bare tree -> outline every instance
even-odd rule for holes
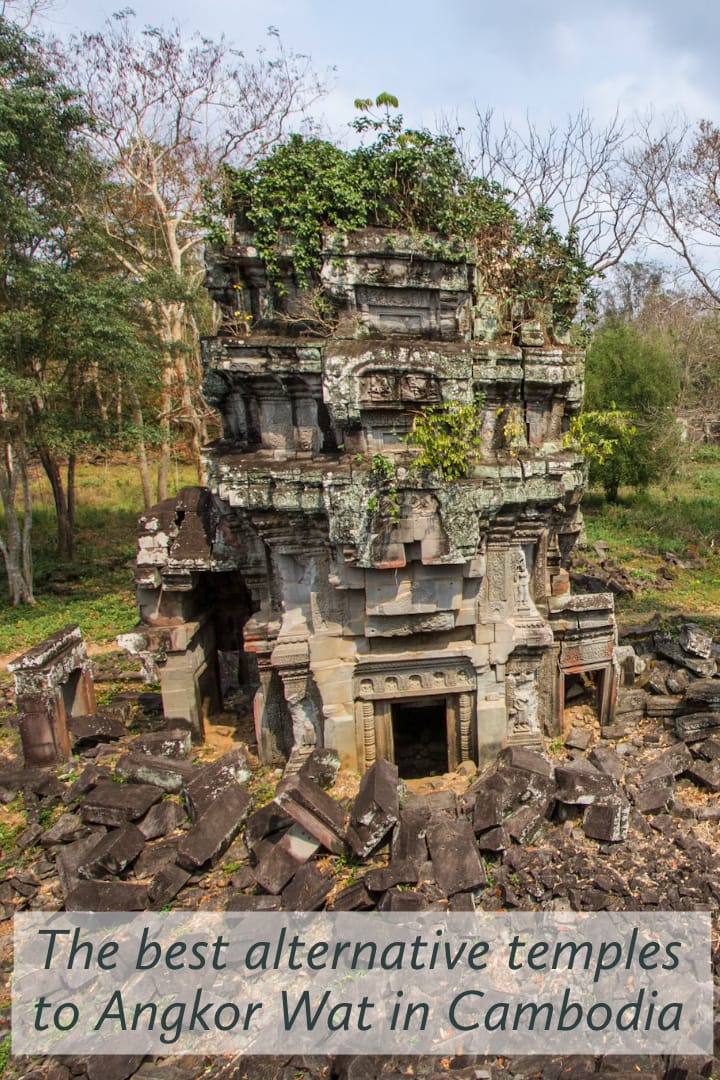
[[[470,145],[475,170],[508,190],[511,204],[531,213],[541,206],[552,211],[558,225],[574,231],[580,252],[590,268],[598,274],[618,263],[638,237],[645,215],[645,207],[636,173],[626,159],[635,133],[616,115],[605,127],[599,127],[584,109],[569,117],[564,127],[554,125],[543,131],[528,117],[522,132],[507,121],[497,121],[492,110],[478,114],[478,126],[475,139]]]
[[[197,389],[200,378],[197,323],[201,298],[203,233],[198,223],[205,190],[218,184],[223,164],[247,165],[283,137],[291,124],[300,123],[325,89],[307,57],[285,51],[275,29],[270,31],[271,51],[258,50],[251,58],[232,48],[223,37],[218,42],[197,36],[185,40],[178,26],[137,30],[130,11],[114,16],[100,33],[80,36],[70,44],[74,57],[69,73],[81,89],[96,124],[93,136],[96,151],[106,163],[109,181],[102,216],[112,256],[128,275],[147,284],[149,311],[161,344],[158,413],[162,444],[156,497],[166,498],[173,426],[176,422],[187,430],[200,469],[200,447],[206,436],[205,416]],[[143,429],[137,396],[131,401],[138,431]],[[144,491],[150,487],[145,474]]]

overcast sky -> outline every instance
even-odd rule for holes
[[[434,125],[441,114],[457,115],[469,128],[476,105],[518,122],[528,113],[538,124],[559,123],[583,106],[598,120],[608,120],[618,108],[623,112],[652,109],[661,114],[681,109],[691,118],[720,118],[720,66],[716,60],[720,34],[720,5],[712,0],[600,0],[491,0],[370,0],[357,4],[312,0],[245,0],[200,4],[195,0],[136,0],[132,5],[141,23],[164,24],[176,19],[184,29],[215,37],[224,33],[247,54],[263,43],[267,26],[277,26],[287,48],[311,55],[318,70],[335,65],[334,87],[324,106],[327,122],[336,132],[353,116],[353,98],[389,91],[400,99],[401,112],[409,126]],[[48,18],[57,33],[95,29],[122,4],[92,0],[58,0]]]

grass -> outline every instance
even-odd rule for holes
[[[0,655],[22,651],[69,623],[77,623],[88,641],[99,643],[112,642],[116,635],[130,629],[137,620],[133,579],[137,518],[143,507],[139,474],[134,464],[121,462],[97,465],[83,464],[77,468],[77,531],[76,556],[73,563],[59,563],[55,550],[55,522],[51,493],[42,473],[38,469],[33,482],[33,545],[36,605],[10,606],[4,575],[0,587]],[[192,467],[177,465],[173,479],[173,490],[197,482]]]
[[[608,545],[607,556],[626,570],[636,583],[653,582],[659,566],[670,566],[674,577],[672,588],[664,592],[650,585],[639,590],[634,597],[616,599],[616,610],[619,620],[626,623],[645,620],[655,613],[668,620],[677,617],[691,617],[715,633],[720,632],[720,447],[699,447],[674,478],[663,486],[638,492],[622,491],[618,504],[609,504],[599,491],[586,492],[582,505],[588,542],[592,545],[600,540]],[[674,566],[664,558],[665,553],[677,557],[682,565]]]

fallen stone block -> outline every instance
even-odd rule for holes
[[[417,883],[419,875],[417,864],[410,861],[403,861],[394,859],[389,866],[375,869],[368,872],[363,880],[366,887],[370,892],[382,893],[399,884],[412,884]]]
[[[375,906],[375,900],[370,894],[362,879],[341,890],[332,899],[331,910],[339,912],[348,911],[363,911],[372,910]]]
[[[675,746],[671,746],[643,769],[637,782],[640,789],[656,782],[675,778],[683,773],[688,767],[692,765],[694,760],[692,755],[683,742]]]
[[[49,847],[54,845],[71,843],[88,835],[90,828],[77,814],[67,812],[61,814],[52,826],[43,832],[39,839],[39,843],[44,847]]]
[[[110,831],[89,851],[78,868],[78,876],[85,879],[93,879],[111,876],[117,876],[133,863],[145,845],[145,839],[142,834],[134,825],[128,824],[121,828]]]
[[[595,747],[590,752],[587,759],[601,772],[609,776],[618,781],[622,779],[625,769],[625,765],[623,759],[611,747]]]
[[[428,909],[427,901],[422,894],[414,890],[402,890],[394,888],[384,894],[378,905],[378,911],[395,912],[404,912],[423,911]]]
[[[674,798],[673,787],[659,783],[639,791],[631,790],[632,800],[637,810],[643,813],[666,813],[672,805]]]
[[[261,842],[254,851],[258,861],[253,871],[256,882],[267,892],[271,894],[280,894],[298,870],[300,865],[287,851],[282,849],[279,844],[265,840]]]
[[[711,737],[699,743],[696,743],[693,747],[693,753],[707,761],[712,761],[720,759],[720,739],[715,737]]]
[[[554,770],[552,762],[538,751],[519,745],[514,745],[508,747],[500,753],[500,764],[506,764],[512,768],[523,770],[545,778],[552,779]]]
[[[583,830],[586,836],[602,841],[611,842],[621,842],[627,838],[629,823],[629,806],[625,799],[619,796],[612,796],[587,806],[583,816]]]
[[[449,910],[453,912],[460,912],[467,913],[476,911],[473,894],[469,892],[456,893],[451,899],[450,897],[449,906]]]
[[[105,766],[99,766],[94,763],[89,763],[82,772],[65,791],[62,797],[63,802],[67,805],[87,794],[100,782],[111,778],[111,773],[109,768]]]
[[[165,757],[176,760],[181,760],[187,758],[191,751],[191,733],[189,729],[181,729],[175,728],[171,730],[163,730],[139,735],[132,740],[129,747],[131,752],[147,754],[151,756]]]
[[[300,867],[294,877],[282,892],[282,902],[284,910],[301,911],[314,911],[319,910],[324,906],[325,900],[333,885],[332,875],[321,872],[315,863],[307,863]]]
[[[685,776],[699,786],[706,788],[715,793],[720,792],[720,760],[717,759],[709,762],[699,760],[692,763],[685,771]]]
[[[658,655],[669,660],[677,666],[686,668],[690,673],[695,675],[702,679],[710,679],[717,673],[717,666],[714,660],[689,655],[683,648],[668,635],[662,634],[656,634],[654,639],[655,649]]]
[[[127,727],[115,713],[102,711],[94,714],[68,717],[67,726],[73,747],[77,749],[96,745],[102,742],[115,741],[127,735]]]
[[[89,852],[96,846],[98,842],[106,833],[104,829],[94,827],[88,835],[59,849],[55,861],[57,871],[63,895],[66,899],[78,882],[78,869]]]
[[[690,682],[685,693],[687,703],[694,709],[711,711],[720,709],[720,680],[712,679],[698,679]]]
[[[179,804],[170,800],[164,800],[151,807],[142,819],[138,822],[137,826],[147,840],[151,840],[165,836],[179,827],[185,820],[185,813]]]
[[[616,717],[621,718],[626,718],[630,716],[639,718],[645,715],[648,695],[642,690],[620,687],[618,689],[615,710]]]
[[[119,827],[127,822],[136,820],[144,816],[150,807],[162,798],[162,790],[153,785],[128,783],[122,784],[110,781],[98,784],[85,798],[80,808],[80,814],[83,821]]]
[[[471,823],[466,819],[454,819],[439,815],[430,824],[427,836],[435,880],[446,896],[451,896],[458,892],[467,891],[482,887],[486,884],[486,876],[483,864],[480,858]]]
[[[183,789],[183,795],[191,820],[196,823],[214,801],[227,791],[237,789],[249,779],[251,771],[246,752],[244,747],[238,746],[210,764],[201,768]]]
[[[174,863],[176,858],[178,839],[166,839],[154,843],[146,844],[133,865],[133,874],[136,879],[141,879],[154,876],[169,863]]]
[[[395,826],[399,818],[398,771],[397,766],[383,759],[378,759],[365,773],[361,779],[359,791],[351,810],[347,836],[347,841],[357,858],[365,858],[375,849]]]
[[[168,793],[175,794],[179,793],[185,785],[189,784],[195,771],[195,767],[185,761],[142,753],[127,753],[118,760],[115,766],[115,774],[121,778],[132,782],[153,784]]]
[[[173,862],[168,862],[158,870],[148,888],[149,909],[153,911],[159,911],[175,898],[190,878],[190,873]]]
[[[649,695],[647,699],[646,710],[646,714],[648,718],[661,720],[678,717],[691,710],[684,698],[680,696],[672,695],[665,696],[659,695]]]
[[[583,751],[587,750],[593,738],[593,732],[586,728],[572,727],[564,741],[564,746],[569,749],[577,749]]]
[[[145,885],[132,884],[116,882],[84,881],[77,884],[65,899],[65,910],[70,911],[87,911],[98,912],[121,911],[137,911],[146,909],[148,901],[148,891]]]
[[[555,772],[557,784],[555,795],[558,801],[573,805],[587,805],[595,801],[602,796],[614,794],[617,788],[617,783],[612,777],[602,773],[589,762],[581,759],[568,765],[558,765]]]
[[[489,789],[477,793],[473,813],[473,829],[476,835],[485,832],[502,824],[504,813],[503,799],[500,791]]]
[[[252,895],[237,893],[228,897],[225,906],[225,911],[250,912],[282,911],[282,901],[280,896],[266,894]]]
[[[528,844],[532,843],[545,823],[550,800],[545,800],[539,804],[527,805],[519,808],[506,818],[503,824],[504,831],[519,844]]]
[[[480,851],[495,852],[501,852],[509,848],[511,841],[507,830],[501,826],[490,829],[478,836],[477,841],[478,847]]]
[[[675,728],[677,736],[687,742],[694,742],[704,740],[709,734],[720,731],[720,712],[696,712],[678,716],[675,720]]]
[[[253,851],[259,843],[266,838],[283,831],[290,827],[294,820],[273,800],[249,815],[245,828],[245,841],[248,848]]]
[[[393,860],[397,859],[403,861],[408,860],[419,866],[428,859],[428,853],[426,839],[426,830],[431,816],[429,810],[403,808],[400,812],[399,822],[394,832],[391,849]]]
[[[134,1075],[144,1060],[143,1055],[99,1055],[86,1058],[88,1080],[126,1080]]]
[[[314,746],[299,746],[292,750],[284,771],[284,777],[299,775],[312,783],[317,784],[324,789],[330,788],[335,782],[340,766],[340,758],[335,750],[328,748],[321,748]]]
[[[224,852],[238,834],[247,815],[251,801],[249,794],[241,787],[236,784],[225,789],[222,799],[214,800],[192,828],[183,837],[178,844],[177,863],[185,869],[195,871]]]
[[[275,797],[276,803],[324,847],[335,854],[343,854],[346,849],[344,837],[344,813],[337,803],[319,787],[299,776],[289,778],[279,787]]]

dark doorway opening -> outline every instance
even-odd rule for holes
[[[595,718],[599,718],[600,706],[600,693],[602,681],[602,673],[597,671],[585,671],[581,672],[566,673],[564,677],[564,706],[566,713],[566,720],[571,722],[575,719],[581,719],[580,713],[584,710],[585,716],[590,710]],[[572,710],[568,716],[568,710]]]
[[[79,668],[72,671],[66,681],[61,684],[61,693],[66,716],[68,718],[77,715],[81,715],[84,710],[82,707],[82,702],[78,700],[78,691],[82,673]]]
[[[419,700],[392,704],[394,754],[400,777],[408,779],[443,774],[448,771],[448,759],[446,705],[445,699]]]

